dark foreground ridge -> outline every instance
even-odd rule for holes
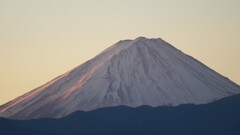
[[[240,135],[240,95],[230,97],[209,104],[201,105],[183,105],[176,107],[160,107],[154,108],[146,106],[135,108],[131,108],[123,106],[106,108],[95,110],[96,111],[84,112],[79,111],[60,119],[41,119],[21,121],[17,120],[0,119],[0,135]]]

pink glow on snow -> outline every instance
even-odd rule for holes
[[[67,92],[64,96],[63,98],[65,99],[66,98],[79,88],[83,86],[85,82],[89,79],[94,72],[105,63],[105,62],[106,61],[102,62],[89,71],[83,75],[79,81],[67,91]]]
[[[97,65],[89,71],[83,75],[79,81],[73,86],[69,89],[67,91],[65,95],[64,93],[63,99],[65,99],[71,95],[73,93],[79,88],[83,86],[86,81],[90,78],[93,73],[107,61],[111,59],[114,55],[118,54],[120,51],[125,49],[129,47],[129,46],[130,45],[126,46],[123,48],[118,50],[114,53],[109,56],[103,61],[99,64]]]
[[[55,82],[61,78],[57,78],[55,79],[54,80],[50,82],[45,85],[43,85],[43,86],[28,94],[25,94],[27,95],[19,98],[21,99],[15,99],[17,100],[13,101],[14,102],[5,108],[1,110],[0,109],[0,113],[4,112],[5,111],[19,103],[27,99],[32,97],[38,93],[44,90]]]

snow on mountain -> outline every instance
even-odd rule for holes
[[[195,59],[183,53],[166,42],[161,39],[149,39],[142,37],[133,40],[126,40],[120,41],[98,55],[94,58],[66,73],[39,87],[11,101],[0,108],[0,116],[9,118],[20,119],[29,119],[47,117],[53,117],[57,118],[65,116],[75,111],[80,110],[87,111],[105,107],[124,105],[134,107],[144,105],[155,106],[176,106],[182,104],[205,104],[222,98],[240,93],[240,86],[214,71]]]

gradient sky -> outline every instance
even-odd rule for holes
[[[223,75],[240,84],[240,4],[240,0],[0,0],[0,60],[1,64],[0,69],[0,105],[47,82],[59,75],[81,64],[94,56],[121,39],[135,39],[136,37],[143,36],[150,38],[155,38],[160,37],[184,52],[196,58]]]

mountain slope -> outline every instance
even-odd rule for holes
[[[104,108],[88,112],[79,111],[60,119],[43,119],[19,121],[13,120],[4,120],[4,122],[12,123],[13,126],[19,130],[24,131],[29,134],[35,131],[41,132],[45,135],[46,133],[60,135],[77,135],[81,134],[88,135],[105,135],[109,134],[124,135],[173,135],[204,135],[202,134],[211,135],[240,135],[240,95],[235,96],[229,97],[212,103],[201,105],[183,105],[175,107],[160,107],[154,108],[146,106],[135,108],[131,108],[122,106],[116,107]],[[6,135],[16,135],[17,134],[10,134],[14,129],[13,127],[12,130],[5,130],[6,131]],[[4,129],[0,129],[0,134],[3,135]],[[0,127],[2,121],[0,118]]]
[[[149,39],[142,37],[132,40],[124,40],[117,43],[101,53],[94,58],[68,72],[16,99],[6,104],[0,108],[0,116],[17,119],[27,119],[47,117],[63,117],[75,111],[80,110],[87,111],[99,108],[123,105],[134,107],[144,105],[155,106],[173,106],[190,103],[195,104],[202,104],[207,103],[229,96],[236,94],[240,92],[240,87],[226,78],[217,73],[193,58],[183,53],[161,39]]]

